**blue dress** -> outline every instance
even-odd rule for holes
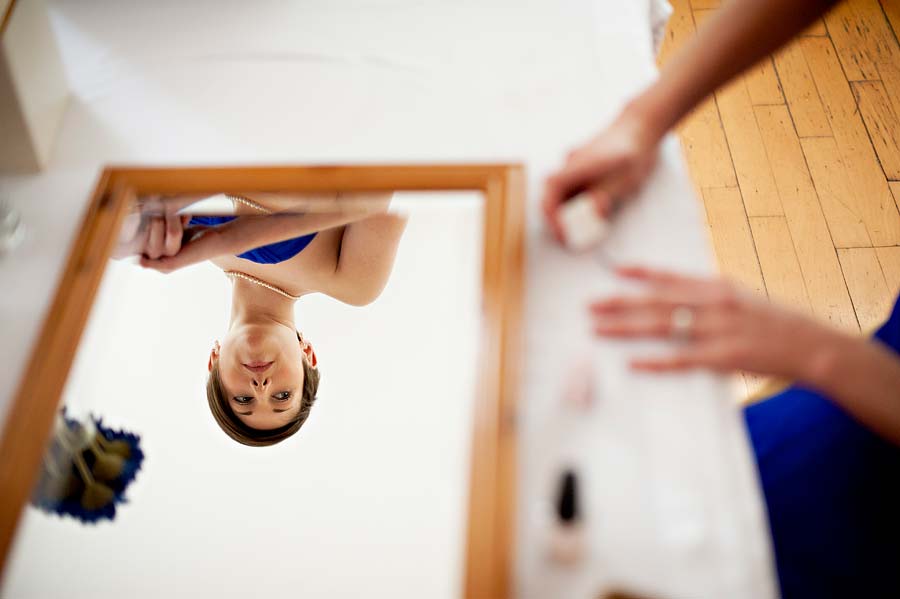
[[[900,597],[900,448],[880,438],[821,395],[811,390],[796,386],[745,409],[745,418],[755,452],[768,511],[781,590],[784,599],[811,598]],[[878,330],[874,337],[900,355],[900,304],[898,300],[887,323]]]
[[[309,245],[317,233],[310,234],[274,243],[249,250],[237,256],[259,264],[274,264],[288,260],[299,253]],[[210,216],[193,216],[189,222],[189,226],[201,225],[206,226],[217,226],[234,220],[235,216],[224,216],[220,217]]]

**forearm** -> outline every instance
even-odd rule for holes
[[[626,112],[640,115],[647,122],[650,135],[660,138],[707,96],[738,74],[783,45],[829,9],[837,0],[729,0],[698,29],[697,33],[665,66],[656,82],[628,104]]]
[[[835,332],[808,356],[805,381],[845,410],[860,422],[881,436],[900,446],[900,356],[877,340],[854,337]]]
[[[223,253],[230,254],[237,254],[266,245],[357,222],[368,217],[366,213],[337,213],[295,214],[279,213],[274,215],[255,217],[243,217],[231,222],[224,232],[222,241]]]

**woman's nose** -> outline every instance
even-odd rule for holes
[[[268,386],[270,380],[269,378],[265,378],[261,380],[255,377],[252,379],[252,383],[254,387],[263,387],[263,388]]]

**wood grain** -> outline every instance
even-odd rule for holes
[[[900,121],[892,106],[884,84],[880,81],[859,81],[851,83],[856,98],[858,107],[868,131],[870,140],[875,150],[884,173],[888,179],[900,180]]]
[[[900,182],[889,182],[889,188],[891,191],[898,209],[900,209]]]
[[[893,296],[884,278],[876,252],[873,248],[852,248],[838,250],[838,254],[860,327],[865,332],[873,331],[885,321],[890,312]]]
[[[836,48],[848,81],[878,79],[877,63],[892,62],[900,59],[896,40],[886,20],[877,0],[845,0],[836,5],[825,17],[828,32]]]
[[[766,57],[750,69],[746,74],[747,86],[750,97],[754,105],[780,104],[785,102],[781,87],[771,57]]]
[[[837,249],[874,248],[890,289],[889,271],[896,262],[900,240],[900,180],[895,181],[898,149],[896,119],[900,117],[900,53],[896,39],[900,29],[900,2],[893,0],[847,0],[825,18],[814,21],[799,37],[772,57],[776,78],[771,77],[766,60],[755,72],[716,94],[716,110],[706,105],[679,129],[693,181],[701,196],[715,188],[730,187],[733,174],[746,209],[708,213],[707,226],[723,268],[759,261],[763,282],[771,298],[803,305],[805,295],[813,314],[849,330],[858,330],[857,315],[837,253]],[[695,28],[712,13],[713,2],[677,0],[663,60],[694,36]],[[765,148],[765,157],[760,153],[755,130],[741,114],[748,104],[753,105],[757,131]],[[722,241],[742,236],[747,216],[753,243],[742,242],[737,249]],[[770,181],[774,180],[782,214],[776,214]],[[722,130],[733,167],[729,170],[720,137]],[[848,263],[853,274],[866,271]],[[853,292],[860,298],[859,280]],[[783,103],[787,110],[771,111]],[[774,82],[780,83],[781,98]]]
[[[803,279],[802,272],[794,250],[793,242],[786,219],[780,217],[750,217],[750,224],[765,285],[770,299],[804,312],[812,314],[812,309]]]
[[[823,102],[841,158],[852,181],[854,194],[847,202],[865,223],[870,238],[875,245],[900,245],[900,216],[891,196],[885,177],[858,111],[855,99],[828,38],[803,38],[800,43]]]
[[[800,137],[819,136],[831,136],[832,132],[819,95],[801,48],[798,44],[792,43],[775,55],[775,63],[797,132]]]
[[[900,38],[900,3],[895,0],[880,0],[880,4],[891,27],[896,38]]]
[[[817,19],[801,34],[804,36],[827,36],[828,34],[824,21],[821,19]]]
[[[732,187],[738,185],[733,167],[728,146],[714,99],[708,99],[688,115],[678,129],[689,170],[693,180],[699,187]]]
[[[890,247],[885,247],[875,248],[876,254],[884,276],[885,282],[892,297],[895,298],[900,294],[900,246],[894,246]]]
[[[687,42],[693,36],[695,29],[691,4],[688,0],[669,0],[673,8],[673,13],[668,22],[657,60],[658,64],[664,64],[671,58],[672,54]]]
[[[703,188],[702,193],[708,221],[711,228],[713,244],[720,270],[726,276],[735,280],[764,297],[766,296],[766,290],[756,256],[753,239],[744,209],[739,189],[733,188]]]
[[[271,193],[282,191],[311,192],[342,190],[350,192],[374,191],[455,190],[483,190],[489,181],[497,175],[498,166],[481,164],[435,165],[412,165],[374,164],[367,165],[269,166],[247,167],[162,167],[146,168],[118,166],[111,169],[112,182],[126,184],[138,194],[199,194],[248,191]]]
[[[839,248],[872,246],[865,223],[857,212],[855,203],[846,200],[855,197],[850,179],[833,137],[801,139],[801,144],[818,196],[822,209],[827,221],[834,247]]]
[[[682,148],[692,179],[698,188],[736,186],[737,182],[727,142],[714,97],[702,103],[683,119],[677,128],[682,144]],[[667,27],[666,38],[660,53],[659,62],[664,63],[679,46],[684,44],[694,33],[695,29],[692,11],[688,0],[674,0],[672,4],[675,11]]]
[[[739,78],[715,94],[718,106],[746,212],[750,216],[767,216],[784,214],[766,152],[754,113],[746,79]]]
[[[894,115],[900,117],[900,63],[882,63],[877,66],[881,81],[885,88],[886,93],[891,103]]]
[[[521,328],[524,257],[524,172],[516,167],[489,181],[484,189],[485,207],[483,299],[485,328],[482,351],[486,357],[480,366],[479,379],[484,390],[476,405],[470,480],[469,517],[467,525],[465,597],[510,597],[512,593],[513,550],[516,484],[516,407],[520,372]]]
[[[755,109],[781,198],[784,211],[810,301],[815,315],[845,330],[857,331],[858,326],[829,231],[810,177],[799,141],[793,128],[787,108],[783,106],[762,106]]]

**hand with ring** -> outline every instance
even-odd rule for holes
[[[656,372],[703,368],[719,372],[744,371],[808,381],[815,371],[817,357],[843,334],[794,311],[772,304],[723,280],[691,277],[636,267],[618,269],[618,274],[624,278],[646,284],[646,294],[611,297],[594,302],[590,307],[594,331],[598,336],[620,338],[672,338],[680,341],[669,355],[639,357],[631,361],[633,369]]]

